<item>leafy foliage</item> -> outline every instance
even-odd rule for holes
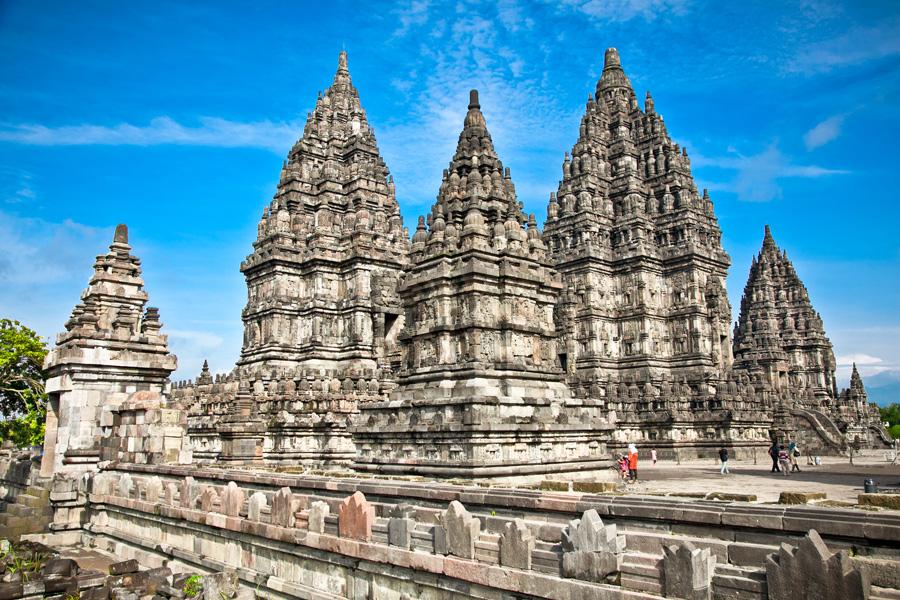
[[[882,420],[887,422],[889,428],[900,423],[900,404],[894,403],[888,406],[879,408]]]
[[[35,332],[17,321],[6,319],[0,319],[0,416],[3,420],[0,424],[0,440],[10,440],[18,446],[39,445],[43,441],[47,399],[44,388],[45,375],[42,369],[43,360],[47,353],[46,344]]]
[[[197,575],[191,575],[185,582],[182,589],[184,596],[188,598],[193,598],[199,595],[203,589],[203,580],[201,576]]]
[[[900,439],[900,424],[892,425],[889,429],[889,433],[893,439]]]

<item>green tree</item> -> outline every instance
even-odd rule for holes
[[[46,343],[34,332],[17,321],[7,319],[0,319],[0,416],[3,420],[0,424],[0,441],[10,440],[18,446],[37,445],[43,443],[47,399],[44,388],[45,375],[42,369],[43,360],[47,353]]]

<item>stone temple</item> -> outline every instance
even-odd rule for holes
[[[41,516],[52,519],[45,543],[88,546],[157,568],[108,580],[87,576],[69,582],[82,598],[150,598],[119,589],[124,581],[153,583],[153,598],[181,598],[175,573],[205,573],[205,598],[247,597],[391,600],[480,598],[842,600],[897,598],[897,515],[843,507],[764,505],[751,494],[720,494],[704,500],[619,494],[608,476],[611,456],[632,442],[667,459],[711,458],[725,445],[732,457],[755,462],[773,442],[797,440],[809,455],[891,446],[855,366],[848,390],[837,390],[833,349],[804,284],[767,226],[750,270],[735,326],[726,291],[727,256],[711,198],[694,184],[688,152],[671,139],[649,93],[641,108],[615,48],[610,50],[577,132],[541,229],[536,215],[526,213],[489,132],[491,111],[472,90],[457,142],[431,208],[410,233],[403,223],[393,183],[342,52],[333,82],[318,98],[298,142],[289,151],[273,198],[263,209],[252,250],[240,267],[248,287],[240,360],[225,374],[213,375],[206,362],[196,380],[171,383],[177,360],[169,351],[158,308],[152,308],[125,225],[120,226],[46,362],[50,402],[40,478],[0,454],[0,488],[22,491],[0,519],[9,532],[35,531]],[[22,598],[45,583],[3,581],[0,598]],[[859,503],[896,505],[896,495],[865,493]],[[50,516],[35,513],[42,497],[51,501]],[[536,489],[537,482],[563,486]]]
[[[195,463],[350,468],[361,472],[449,477],[487,477],[589,470],[606,466],[611,452],[632,442],[657,448],[661,455],[705,456],[726,444],[737,457],[763,452],[773,439],[800,437],[811,452],[841,452],[848,444],[876,448],[890,444],[856,370],[850,390],[837,391],[835,358],[821,319],[792,264],[766,228],[759,256],[753,261],[734,332],[724,280],[730,265],[710,195],[694,186],[688,152],[671,139],[648,91],[642,108],[614,49],[609,49],[595,91],[589,96],[572,151],[565,154],[558,190],[550,195],[543,232],[518,200],[512,175],[496,152],[477,92],[472,90],[458,141],[430,212],[419,219],[411,238],[403,224],[393,183],[342,52],[332,85],[319,96],[298,142],[289,151],[272,201],[264,207],[252,252],[240,266],[249,288],[239,363],[226,375],[211,376],[207,366],[196,380],[168,384],[176,359],[167,351],[157,309],[144,307],[147,297],[123,226],[106,256],[98,257],[96,274],[49,359],[51,403],[46,468],[78,468],[100,460],[100,413],[134,391],[163,394],[186,411],[185,451]]]

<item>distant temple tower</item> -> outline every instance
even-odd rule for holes
[[[767,224],[761,250],[753,262],[741,302],[740,316],[734,330],[734,346],[735,368],[765,379],[776,392],[786,394],[792,403],[809,405],[813,407],[828,406],[837,396],[835,376],[836,363],[831,343],[826,336],[821,316],[813,309],[806,288],[798,276],[786,252],[779,250]]]
[[[358,449],[355,466],[364,470],[428,474],[442,476],[542,472],[579,469],[601,457],[606,422],[589,406],[568,407],[570,395],[559,367],[553,311],[560,288],[559,276],[552,268],[534,216],[524,216],[510,176],[497,155],[480,106],[477,91],[473,90],[456,152],[444,173],[437,200],[426,220],[421,216],[412,243],[409,268],[399,289],[407,318],[401,337],[405,352],[397,388],[388,402],[363,403],[353,437]]]
[[[119,224],[108,253],[97,257],[93,276],[56,343],[45,359],[45,368],[48,374],[46,388],[49,398],[43,460],[41,470],[43,477],[54,473],[75,472],[95,468],[101,453],[101,426],[113,424],[108,409],[117,407],[138,391],[148,398],[156,398],[166,390],[169,376],[176,368],[176,357],[168,352],[167,336],[162,334],[158,308],[145,307],[148,297],[141,274],[140,260],[131,254],[127,227]]]

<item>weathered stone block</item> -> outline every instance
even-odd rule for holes
[[[898,510],[900,510],[900,494],[866,493],[858,494],[858,502],[860,505],[873,506]]]
[[[823,492],[798,492],[785,491],[780,493],[778,504],[806,504],[814,500],[822,500],[826,499],[826,494]]]
[[[869,582],[867,572],[854,565],[846,549],[834,554],[830,551],[815,530],[810,530],[808,535],[800,540],[798,549],[783,542],[778,553],[770,555],[766,562],[768,594],[770,600],[867,600],[869,592]]]
[[[689,542],[678,545],[665,546],[663,566],[664,570],[664,588],[666,597],[677,598],[687,600],[710,600],[712,591],[712,577],[714,573],[716,558],[711,554],[709,549],[699,549]]]
[[[248,519],[252,521],[261,521],[261,516],[263,511],[268,505],[267,499],[265,494],[261,492],[256,492],[250,496],[248,504]]]
[[[388,523],[388,539],[390,545],[400,547],[404,549],[409,549],[411,544],[411,535],[416,523],[413,519],[402,517],[391,517]]]
[[[231,481],[225,487],[222,493],[221,498],[222,510],[225,515],[233,517],[239,516],[241,510],[245,499],[245,492],[235,482]]]
[[[309,508],[308,527],[310,532],[319,533],[324,533],[325,527],[325,518],[330,512],[330,507],[326,502],[320,501],[314,501]]]
[[[596,582],[602,582],[608,575],[621,569],[623,552],[625,545],[625,537],[617,535],[615,525],[604,525],[596,510],[590,509],[584,513],[581,519],[571,521],[562,534],[562,573],[564,577]]]
[[[372,536],[372,528],[375,518],[375,508],[367,502],[363,493],[358,491],[341,502],[338,515],[339,523],[339,533],[341,537],[366,541],[370,541]]]
[[[512,568],[527,570],[531,569],[532,554],[535,544],[534,536],[523,520],[519,519],[505,524],[500,537],[500,564]]]
[[[289,487],[283,487],[277,491],[273,498],[271,517],[272,524],[284,527],[293,527],[295,523],[295,506],[294,497]]]
[[[448,553],[462,558],[473,559],[475,555],[475,545],[480,533],[481,524],[479,519],[473,517],[459,501],[453,500],[442,516],[441,523],[446,532],[447,547]]]

